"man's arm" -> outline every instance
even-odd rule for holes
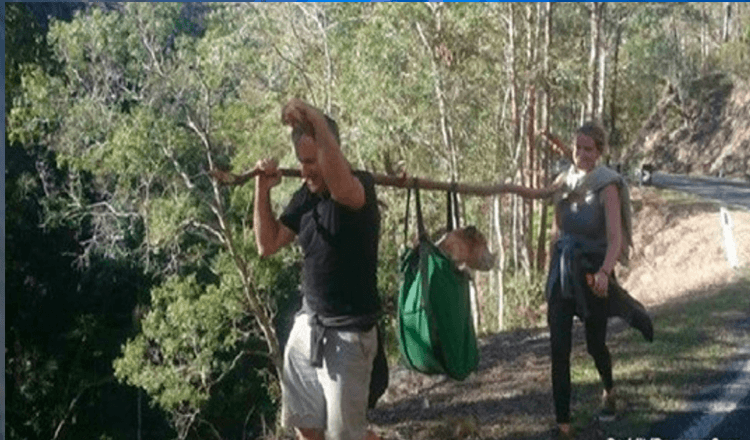
[[[331,132],[324,115],[321,111],[309,105],[298,99],[292,99],[284,108],[282,116],[284,122],[293,126],[299,124],[312,129],[318,152],[317,160],[324,180],[333,199],[342,204],[356,210],[365,205],[365,191],[361,183],[351,172],[351,168],[341,151],[340,146]]]
[[[271,206],[270,190],[280,182],[281,176],[278,171],[276,161],[267,159],[259,162],[256,166],[264,171],[256,177],[253,223],[253,227],[256,240],[256,246],[261,257],[272,255],[281,248],[291,243],[295,237],[294,232],[282,224],[274,215]]]

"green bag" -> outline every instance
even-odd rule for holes
[[[425,232],[422,217],[418,189],[414,188],[419,232],[418,246],[414,249],[407,249],[401,257],[400,271],[402,276],[398,302],[398,332],[399,346],[402,357],[409,368],[427,374],[445,374],[456,380],[463,380],[478,367],[479,353],[472,317],[469,293],[469,275],[458,269],[449,257],[443,254],[428,238]],[[408,224],[408,214],[409,196],[407,196],[406,226]]]

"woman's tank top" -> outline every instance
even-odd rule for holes
[[[598,242],[607,240],[604,206],[601,196],[601,190],[595,191],[591,190],[584,184],[573,190],[565,191],[558,202],[558,210],[560,217],[560,224],[562,233]]]

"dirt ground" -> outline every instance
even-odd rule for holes
[[[428,376],[409,371],[399,365],[391,365],[390,387],[370,415],[374,430],[386,440],[471,439],[549,439],[554,421],[549,370],[548,341],[545,327],[497,334],[480,339],[481,361],[477,372],[460,382],[441,376]],[[626,289],[650,309],[683,296],[699,294],[732,281],[736,271],[730,268],[725,257],[718,207],[713,203],[679,200],[667,200],[652,188],[633,188],[631,192],[634,206],[634,250],[629,267],[618,267],[619,278]],[[741,265],[750,267],[750,212],[731,211],[738,257]],[[594,425],[579,434],[578,439],[601,438],[602,434]],[[574,350],[586,350],[579,334],[574,343]],[[620,323],[611,327],[610,333],[621,331],[626,327]]]

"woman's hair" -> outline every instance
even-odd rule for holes
[[[327,115],[324,115],[329,129],[333,135],[335,140],[340,146],[340,140],[338,126],[334,119],[333,119]],[[298,142],[305,133],[304,129],[300,126],[295,126],[291,132],[291,136],[293,144],[296,148]]]
[[[592,121],[588,121],[578,128],[577,133],[581,135],[585,135],[593,139],[598,150],[600,154],[604,154],[607,146],[607,133],[601,125],[596,122]]]

